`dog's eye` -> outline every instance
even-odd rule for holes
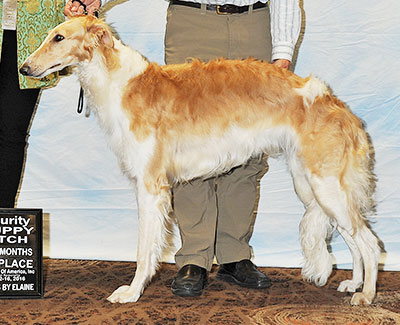
[[[55,34],[54,40],[57,42],[59,42],[63,40],[64,38],[65,37],[59,34],[57,34],[56,36]]]

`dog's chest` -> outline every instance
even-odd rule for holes
[[[126,173],[131,177],[135,177],[140,174],[148,163],[150,157],[154,151],[155,142],[154,140],[154,136],[149,136],[145,139],[137,140],[131,127],[131,123],[125,111],[121,107],[115,103],[113,104],[98,110],[98,118],[101,126],[108,136],[110,147],[117,157],[121,170]]]

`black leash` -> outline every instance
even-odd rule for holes
[[[77,113],[80,114],[82,113],[84,104],[84,91],[82,87],[80,87],[80,90],[78,102]],[[88,14],[87,10],[87,6],[80,0],[72,0],[72,2],[78,2],[82,7],[83,5],[84,12],[82,12],[86,15]],[[95,17],[99,18],[98,17],[98,11],[95,11],[94,13]]]
[[[79,95],[77,111],[78,114],[81,114],[83,110],[84,100],[84,92],[82,87],[80,87],[80,91]]]

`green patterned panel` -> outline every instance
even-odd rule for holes
[[[64,0],[18,0],[17,25],[18,53],[18,66],[20,66],[24,61],[34,50],[38,48],[41,43],[47,35],[48,31],[60,23],[64,21],[65,18],[63,14]],[[20,88],[30,88],[47,87],[55,84],[58,76],[54,73],[40,80],[25,77],[19,74]],[[0,0],[0,5],[2,8],[2,0]]]

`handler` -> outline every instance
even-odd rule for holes
[[[249,288],[265,288],[270,286],[270,279],[251,262],[252,250],[249,244],[254,222],[254,212],[257,201],[259,180],[266,170],[266,164],[262,157],[255,157],[246,164],[235,168],[224,175],[208,179],[196,179],[186,183],[178,184],[173,190],[174,212],[179,224],[182,246],[175,256],[176,264],[180,269],[172,284],[172,293],[182,296],[200,296],[206,283],[207,273],[211,268],[215,257],[220,266],[217,274],[218,278]],[[171,0],[168,11],[165,41],[165,60],[167,64],[182,63],[191,58],[196,58],[205,61],[220,57],[231,59],[243,59],[249,57],[267,61],[287,69],[290,65],[301,26],[301,15],[298,0],[273,0],[269,1],[243,0],[191,0],[194,1]]]

